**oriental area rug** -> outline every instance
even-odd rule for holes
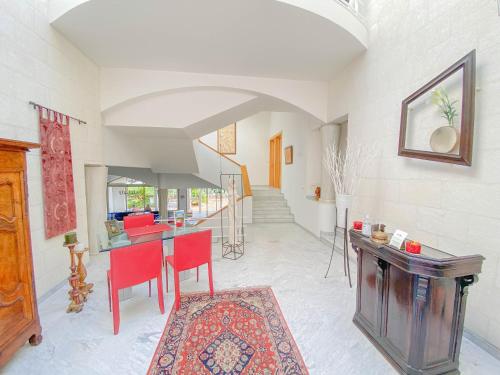
[[[181,297],[181,308],[176,312],[173,308],[147,374],[153,375],[162,374],[215,374],[221,375],[236,374],[248,375],[253,374],[271,375],[282,374],[309,374],[296,344],[288,328],[272,289],[268,286],[258,288],[245,288],[215,292],[212,299],[208,293],[198,293],[186,294]]]

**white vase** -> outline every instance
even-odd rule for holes
[[[337,219],[337,226],[341,228],[345,228],[346,213],[346,209],[351,210],[353,195],[341,194],[336,196]]]

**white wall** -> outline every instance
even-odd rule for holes
[[[269,134],[270,112],[262,112],[237,122],[237,131],[236,142],[237,140],[236,155],[226,155],[240,164],[246,164],[251,185],[268,185],[269,165]],[[217,130],[201,138],[201,140],[217,150]]]
[[[306,198],[311,193],[312,185],[319,185],[321,170],[321,145],[318,124],[314,123],[308,118],[301,114],[285,112],[271,112],[270,119],[269,137],[282,131],[282,143],[283,149],[289,145],[293,145],[293,164],[288,165],[284,164],[284,157],[282,153],[282,171],[281,190],[288,202],[296,222],[316,235],[320,236],[318,221],[318,202]]]
[[[31,100],[88,121],[87,126],[71,123],[71,138],[73,157],[73,170],[77,213],[78,237],[81,242],[87,243],[87,231],[84,166],[86,162],[96,164],[101,162],[101,136],[99,100],[99,73],[98,68],[60,35],[48,25],[47,1],[2,1],[0,5],[0,137],[35,142],[39,142],[38,120],[35,111],[27,104]],[[40,161],[40,151],[36,150],[28,154],[28,180],[30,223],[37,294],[42,295],[67,277],[69,259],[66,248],[61,247],[63,239],[59,236],[49,240],[45,239],[44,229]]]
[[[369,51],[358,59],[330,85],[329,121],[349,114],[349,142],[367,145],[377,142],[381,152],[376,161],[376,167],[368,170],[355,198],[355,216],[361,217],[366,212],[370,212],[376,219],[409,232],[410,236],[427,244],[458,255],[479,253],[486,257],[478,284],[470,287],[466,318],[466,327],[500,348],[500,210],[500,107],[498,103],[500,88],[500,20],[496,1],[455,0],[437,1],[397,1],[381,0],[368,3],[368,20],[371,32]],[[477,86],[482,89],[477,92],[473,167],[466,167],[397,157],[401,100],[406,97],[472,49],[477,49]]]

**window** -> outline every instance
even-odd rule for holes
[[[127,178],[121,178],[115,180],[108,185],[108,212],[125,212],[148,211],[157,211],[159,208],[157,188],[152,186],[146,186],[143,182]]]
[[[223,190],[222,199],[222,205],[221,202],[221,190],[217,188],[190,188],[187,193],[188,201],[187,203],[188,213],[193,217],[199,218],[206,217],[216,212],[226,205],[227,205],[227,196]]]
[[[173,211],[178,210],[179,205],[178,198],[178,189],[168,189],[167,202],[167,207],[168,211]]]

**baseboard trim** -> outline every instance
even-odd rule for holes
[[[498,360],[500,360],[500,348],[497,347],[489,342],[489,341],[478,335],[466,328],[464,328],[464,332],[463,334],[466,338],[479,347],[490,354],[491,355]]]
[[[38,304],[42,303],[57,292],[57,291],[65,285],[68,284],[68,280],[69,279],[65,278],[39,297],[37,298],[37,302]],[[91,257],[95,255],[90,255],[87,263],[85,263],[85,267],[89,267],[92,263],[92,261]]]

